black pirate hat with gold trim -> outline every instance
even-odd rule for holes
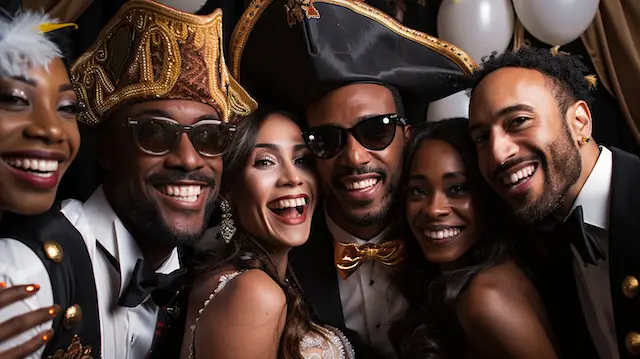
[[[428,103],[466,89],[469,75],[476,66],[475,62],[459,48],[439,39],[405,27],[378,9],[356,0],[254,0],[243,14],[232,35],[229,54],[229,61],[232,74],[252,96],[262,103],[267,103],[302,115],[307,106],[322,95],[344,85],[363,82],[378,83],[399,89],[409,116],[424,116]]]

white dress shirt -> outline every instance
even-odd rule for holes
[[[593,341],[601,359],[619,359],[619,355],[610,287],[609,266],[608,260],[609,252],[609,219],[610,195],[613,157],[611,151],[605,147],[600,147],[601,151],[596,164],[572,206],[572,210],[578,206],[582,206],[584,223],[594,227],[587,228],[587,232],[597,240],[605,254],[606,259],[597,261],[597,266],[589,265],[585,266],[576,249],[572,246],[573,254],[573,268],[580,300],[585,319]]]
[[[143,256],[135,241],[119,219],[108,202],[102,189],[100,187],[85,203],[75,200],[70,200],[63,202],[61,211],[83,236],[92,262],[97,290],[99,315],[100,315],[102,359],[144,359],[150,350],[155,330],[158,307],[148,298],[135,308],[120,307],[117,303],[121,293],[128,283],[138,259]],[[28,277],[27,283],[36,283],[42,286],[39,292],[15,310],[10,307],[0,310],[0,320],[13,317],[32,309],[53,305],[53,298],[48,275],[38,257],[32,253],[15,252],[22,244],[14,240],[1,240],[0,244],[5,243],[18,255],[23,257],[14,259],[22,263],[29,261],[34,263],[33,267],[42,266],[36,275]],[[3,272],[4,267],[0,266],[0,281],[9,278],[8,283],[19,283],[25,280],[25,269],[12,267]],[[174,249],[169,257],[156,272],[168,274],[180,268],[177,249]],[[120,275],[103,252],[97,248],[96,240],[119,262]],[[31,337],[30,333],[1,344],[0,348],[13,346]],[[48,323],[30,331],[34,334],[52,326]],[[1,263],[5,264],[5,252],[3,247],[0,251]],[[40,355],[33,355],[28,358],[38,358]]]
[[[408,306],[407,301],[392,282],[392,268],[376,261],[364,261],[357,270],[344,280],[336,272],[345,324],[347,328],[357,332],[363,342],[382,354],[394,357],[394,351],[389,339],[388,332],[390,324],[404,313]],[[326,224],[335,241],[360,245],[367,243],[377,244],[382,243],[389,232],[389,228],[367,241],[358,238],[350,234],[338,226],[325,211]]]

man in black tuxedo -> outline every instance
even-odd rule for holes
[[[310,3],[283,0],[265,1],[253,2],[240,20],[231,38],[230,61],[232,74],[262,105],[268,103],[305,118],[303,137],[317,158],[316,166],[325,197],[324,208],[316,212],[310,239],[302,246],[291,251],[290,262],[297,281],[314,311],[316,321],[344,330],[354,345],[357,356],[362,358],[393,357],[393,351],[388,336],[389,323],[404,312],[407,302],[393,283],[394,266],[402,261],[404,216],[394,201],[401,185],[403,152],[411,136],[410,120],[423,121],[428,103],[465,89],[467,76],[476,64],[462,51],[437,39],[404,27],[380,11],[360,1],[317,0]]]
[[[537,237],[524,255],[529,261],[540,291],[546,303],[560,352],[565,358],[628,358],[640,354],[640,312],[637,307],[638,279],[640,272],[640,223],[636,215],[640,209],[640,196],[634,187],[640,182],[640,158],[620,150],[597,145],[591,135],[592,129],[590,90],[595,84],[594,76],[585,76],[587,69],[578,59],[567,54],[527,48],[514,52],[509,52],[489,58],[475,75],[470,108],[470,131],[478,151],[480,168],[485,178],[511,206],[515,215],[540,230],[543,225],[555,222],[550,233]]]

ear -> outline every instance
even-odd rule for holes
[[[566,116],[568,124],[575,141],[580,145],[582,145],[587,141],[583,141],[584,138],[591,139],[592,131],[592,116],[586,101],[578,101],[568,109]]]
[[[413,134],[413,127],[410,125],[408,124],[404,126],[403,133],[404,138],[407,143],[408,143],[412,140]]]

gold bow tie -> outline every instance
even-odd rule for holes
[[[378,245],[367,243],[360,245],[349,243],[336,242],[334,249],[334,258],[336,267],[340,276],[343,280],[350,276],[365,260],[377,260],[388,266],[394,266],[404,260],[404,242],[401,240],[394,240]]]

